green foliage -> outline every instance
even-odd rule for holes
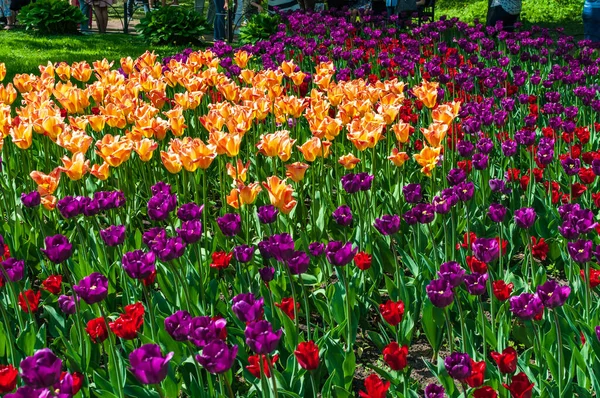
[[[241,27],[240,32],[240,41],[244,44],[251,43],[255,43],[261,40],[265,40],[275,33],[277,26],[280,22],[280,18],[276,15],[272,15],[265,13],[253,15],[248,21],[247,24]]]
[[[197,44],[201,42],[201,36],[209,32],[208,26],[205,19],[198,13],[183,7],[163,7],[155,11],[148,13],[140,22],[136,27],[136,29],[146,41],[152,44],[175,44],[179,45],[192,44]]]
[[[70,34],[77,33],[78,24],[82,23],[86,19],[79,8],[71,5],[65,0],[38,0],[22,8],[19,14],[19,21],[26,26],[27,29],[35,31],[41,34]]]

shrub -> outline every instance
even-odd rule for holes
[[[65,0],[38,0],[22,8],[19,17],[20,22],[29,30],[33,30],[41,34],[70,34],[77,33],[79,24],[86,20],[79,8],[71,5]]]
[[[157,45],[160,44],[176,44],[180,45],[193,44],[201,43],[201,36],[209,32],[206,21],[201,15],[194,11],[181,7],[164,7],[146,14],[140,21],[136,28],[147,42]]]
[[[253,15],[248,21],[247,24],[240,28],[240,39],[242,43],[255,43],[258,41],[267,39],[276,32],[277,26],[280,22],[280,18],[276,15],[272,15],[264,13]]]

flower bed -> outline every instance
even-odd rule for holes
[[[369,15],[354,23],[345,16],[324,14],[316,24],[314,15],[288,14],[272,39],[236,50],[222,44],[208,51],[188,51],[160,62],[152,52],[114,66],[105,61],[41,66],[39,75],[19,75],[0,89],[0,130],[2,134],[2,223],[0,389],[10,397],[85,396],[119,397],[288,396],[388,396],[466,397],[589,396],[599,389],[598,264],[596,209],[600,206],[598,137],[598,52],[588,43],[538,29],[511,34],[443,19],[408,32]]]

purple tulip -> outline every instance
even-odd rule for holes
[[[162,262],[167,262],[178,258],[182,256],[185,251],[186,245],[182,238],[178,236],[164,239],[158,239],[152,247],[152,250],[158,257]]]
[[[357,176],[359,183],[359,187],[361,191],[368,191],[371,187],[374,176],[367,173],[359,173],[355,176]]]
[[[0,263],[6,274],[11,282],[17,282],[23,279],[25,265],[24,260],[18,260],[12,257],[7,258],[7,259]],[[0,273],[0,279],[2,276]]]
[[[408,184],[402,188],[402,191],[406,202],[409,203],[417,203],[421,201],[422,200],[421,185],[419,184]]]
[[[309,244],[309,251],[312,256],[317,257],[321,256],[325,251],[325,246],[323,243],[319,242],[313,242]]]
[[[253,257],[254,251],[254,247],[246,245],[242,245],[234,247],[233,251],[235,259],[240,263],[247,263],[251,261]]]
[[[501,204],[496,203],[492,203],[489,207],[488,212],[488,216],[492,221],[496,223],[500,223],[503,222],[507,212],[507,209]]]
[[[561,285],[554,280],[549,280],[545,283],[537,287],[537,295],[541,300],[544,306],[551,309],[562,306],[566,301],[571,291],[570,287]]]
[[[310,262],[310,258],[306,252],[300,251],[295,251],[291,258],[287,260],[287,264],[289,268],[292,275],[299,275],[304,273],[308,271],[309,266]]]
[[[60,381],[54,384],[53,388],[57,398],[72,398],[73,394],[73,378],[71,373],[66,372]]]
[[[596,326],[595,330],[596,334],[598,340],[600,341],[600,326]]]
[[[471,245],[474,255],[476,259],[483,262],[488,263],[495,261],[499,256],[499,246],[498,241],[494,238],[477,238]]]
[[[418,203],[412,210],[412,211],[418,223],[423,224],[428,224],[432,222],[435,218],[435,210],[433,205],[426,203]]]
[[[293,255],[294,251],[294,246],[295,244],[293,238],[287,232],[282,234],[274,235],[268,238],[269,243],[268,250],[275,259],[280,262],[285,262]]]
[[[470,295],[483,295],[486,290],[486,286],[488,278],[489,277],[487,273],[478,273],[474,272],[466,276],[464,281],[466,289]]]
[[[493,141],[489,138],[483,138],[481,139],[480,139],[476,146],[478,151],[483,155],[487,155],[493,150],[494,146],[494,145]]]
[[[531,320],[544,309],[543,304],[541,300],[537,294],[527,293],[523,293],[518,296],[514,296],[510,298],[510,308],[511,312],[521,319],[524,320]]]
[[[105,229],[100,231],[100,235],[105,244],[110,247],[114,247],[119,245],[123,243],[125,239],[125,225],[113,225]]]
[[[261,318],[264,312],[264,298],[261,297],[257,299],[252,293],[243,293],[233,297],[232,310],[234,313],[241,321],[246,323],[255,321]]]
[[[31,208],[39,206],[41,202],[41,196],[39,192],[37,191],[33,191],[29,193],[22,193],[20,198],[22,203],[24,207]]]
[[[24,386],[18,388],[16,392],[9,394],[5,395],[4,398],[52,398],[53,396],[50,391],[50,390],[45,388],[37,389],[28,386]],[[66,397],[57,397],[60,398],[68,398]]]
[[[449,171],[447,176],[446,178],[449,184],[453,186],[458,184],[461,183],[466,180],[467,176],[466,172],[463,169],[459,168],[454,168]]]
[[[201,239],[202,235],[202,223],[198,220],[191,220],[189,221],[183,221],[180,228],[177,229],[177,233],[180,238],[187,244],[192,244],[197,242]]]
[[[274,333],[271,323],[265,320],[258,320],[260,321],[253,322],[247,325],[244,333],[246,339],[246,343],[254,353],[261,355],[269,354],[277,348],[282,335],[282,331],[281,329]]]
[[[56,207],[64,218],[69,219],[77,216],[82,213],[82,203],[80,199],[72,196],[67,196],[57,201]]]
[[[433,305],[437,307],[442,308],[446,307],[452,303],[454,299],[454,294],[452,290],[452,286],[450,284],[446,279],[439,279],[433,280],[426,286],[426,292],[429,298]]]
[[[64,235],[58,234],[53,236],[49,236],[45,238],[45,244],[46,248],[41,250],[48,258],[51,262],[58,264],[68,259],[72,255],[73,251],[73,246]]]
[[[128,276],[134,279],[144,279],[151,275],[155,270],[156,255],[152,252],[145,253],[143,250],[136,250],[134,251],[125,253],[122,258],[122,265]]]
[[[162,355],[159,344],[145,344],[133,351],[129,356],[130,363],[131,367],[130,370],[139,382],[146,384],[159,384],[164,380],[168,372],[168,364],[174,354],[172,351],[165,356]]]
[[[268,267],[263,267],[258,270],[260,276],[262,281],[266,283],[267,283],[273,280],[274,278],[275,272],[275,268],[271,267],[266,266]]]
[[[460,201],[461,201],[465,202],[469,200],[473,197],[475,188],[473,182],[469,181],[470,182],[464,182],[459,184],[454,187],[454,191],[458,197]]]
[[[471,157],[475,148],[475,146],[469,141],[462,140],[457,143],[457,150],[460,156],[466,158]]]
[[[20,364],[21,371],[20,375],[26,385],[33,388],[44,388],[52,386],[60,380],[60,377],[62,365],[62,360],[57,357],[48,347],[35,352],[33,356],[30,356],[22,360]]]
[[[437,275],[442,279],[446,280],[450,285],[451,288],[454,288],[458,286],[462,283],[464,279],[465,271],[457,262],[451,261],[452,262],[447,262],[440,265],[440,270]]]
[[[516,154],[517,150],[517,144],[515,141],[511,140],[507,140],[503,142],[501,146],[502,152],[503,153],[505,157],[511,157]]]
[[[157,195],[162,193],[165,194],[171,194],[172,192],[172,188],[170,184],[166,183],[163,181],[159,181],[151,187],[151,191],[153,195]]]
[[[349,226],[352,222],[353,218],[351,208],[346,205],[342,205],[335,210],[332,214],[334,221],[339,225],[343,227]]]
[[[345,244],[339,241],[332,241],[327,244],[325,251],[326,251],[326,257],[330,264],[337,266],[345,266],[351,262],[358,251],[358,248],[352,249],[352,242],[345,243]]]
[[[167,238],[167,232],[164,228],[160,227],[153,227],[143,233],[142,238],[143,243],[147,245],[151,250],[158,240],[163,240]]]
[[[348,194],[352,194],[358,192],[360,189],[360,178],[357,178],[355,174],[350,173],[345,175],[341,178],[341,183],[343,188]]]
[[[237,213],[228,213],[223,216],[217,219],[217,223],[220,229],[225,236],[230,237],[236,236],[241,230],[241,216]]]
[[[536,218],[536,211],[532,208],[521,208],[514,211],[514,219],[516,223],[519,228],[527,229],[531,227],[534,223]]]
[[[108,279],[103,275],[97,272],[95,272],[80,280],[78,285],[74,285],[73,288],[74,292],[89,305],[100,302],[106,298],[108,294]]]
[[[473,168],[477,170],[483,170],[487,169],[489,161],[489,157],[486,155],[479,153],[477,153],[473,155],[472,162]]]
[[[204,347],[211,342],[219,339],[222,334],[226,329],[227,322],[224,318],[212,319],[208,316],[200,316],[192,319],[190,323],[188,338],[194,345],[201,348]]]
[[[191,326],[192,317],[188,312],[183,310],[179,310],[165,319],[164,323],[165,329],[170,336],[176,341],[187,341]]]
[[[151,197],[147,204],[148,215],[151,220],[158,221],[162,221],[166,220],[169,216],[170,212],[176,208],[177,202],[177,198],[175,194],[169,194],[164,192],[160,192]]]
[[[444,359],[444,365],[449,375],[453,378],[457,380],[463,380],[467,378],[471,375],[472,368],[471,363],[471,359],[468,354],[464,353],[456,352],[449,356]]]
[[[192,203],[187,203],[180,206],[177,212],[177,216],[181,221],[185,221],[200,220],[204,208],[204,204],[200,206],[195,203],[191,202]]]
[[[424,392],[425,392],[425,398],[444,398],[446,397],[444,388],[442,386],[435,384],[431,384],[427,385]]]
[[[435,196],[432,201],[432,205],[436,214],[447,214],[451,209],[452,205],[451,201],[448,200],[442,196]]]
[[[226,343],[220,340],[215,340],[204,347],[201,354],[196,355],[196,359],[209,373],[218,374],[226,372],[233,366],[238,350],[238,346],[229,347]]]
[[[400,226],[401,220],[398,215],[384,215],[380,218],[375,219],[374,226],[382,235],[392,235],[396,233],[400,230]]]
[[[272,205],[265,205],[267,206],[262,206],[258,208],[258,215],[259,221],[263,224],[270,224],[276,221],[279,210],[275,207]]]
[[[581,163],[579,158],[574,158],[568,157],[562,160],[561,159],[561,164],[563,168],[563,169],[568,176],[573,176],[578,174],[580,170]]]
[[[593,242],[589,240],[579,240],[575,242],[568,242],[567,245],[568,251],[571,257],[575,262],[580,263],[585,263],[591,260],[593,246]]]
[[[58,303],[60,310],[64,313],[68,315],[72,315],[76,313],[76,307],[75,298],[74,296],[60,295],[58,299]]]

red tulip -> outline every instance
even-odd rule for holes
[[[139,331],[143,324],[145,311],[142,303],[139,302],[135,304],[125,306],[125,313],[121,314],[115,321],[109,323],[109,327],[114,334],[123,339],[130,340],[136,338]]]
[[[0,393],[4,394],[12,391],[15,389],[17,381],[18,371],[15,367],[9,364],[10,365],[0,365]]]
[[[549,251],[549,247],[544,238],[540,238],[539,240],[535,237],[531,237],[531,248],[533,257],[538,260],[543,261],[547,258],[547,255]]]
[[[362,252],[357,253],[354,258],[354,261],[357,267],[361,270],[367,270],[371,267],[372,261],[372,256],[366,253],[367,252]]]
[[[502,280],[498,280],[493,282],[492,286],[493,288],[493,293],[496,298],[501,301],[506,301],[511,295],[513,290],[514,284],[512,283],[507,284]]]
[[[507,347],[501,353],[495,352],[491,352],[491,356],[496,363],[501,373],[505,373],[506,374],[515,372],[517,367],[517,353],[515,349],[511,347]]]
[[[82,386],[83,380],[83,375],[78,372],[74,372],[71,374],[72,378],[72,395],[76,395],[80,390]],[[63,371],[61,374],[60,379],[62,381],[67,373],[67,372]]]
[[[316,370],[319,366],[319,349],[317,345],[312,341],[300,343],[294,353],[298,362],[303,369],[310,370]]]
[[[43,288],[49,292],[53,294],[58,295],[61,291],[62,275],[51,275],[45,279],[42,283]]]
[[[259,355],[248,356],[249,365],[246,366],[246,368],[254,377],[259,378],[261,377],[261,369],[259,363]],[[262,362],[262,366],[266,377],[268,378],[272,377],[269,369],[266,355],[261,355]],[[271,359],[271,364],[274,365],[280,356],[274,355]]]
[[[211,268],[215,268],[220,270],[228,267],[231,259],[233,255],[233,253],[228,253],[221,251],[220,252],[216,252],[212,253],[212,262],[210,265]]]
[[[471,359],[471,365],[472,369],[471,374],[465,381],[470,387],[475,388],[481,386],[484,382],[486,366],[486,362],[484,361],[477,362]]]
[[[293,298],[289,297],[291,298],[283,298],[281,302],[282,303],[275,303],[275,306],[281,309],[281,311],[285,313],[289,318],[293,320],[295,319],[294,305],[295,303],[296,309],[296,313],[300,308],[300,303],[295,302]]]
[[[506,389],[510,391],[511,397],[516,398],[530,398],[532,395],[532,391],[534,384],[530,382],[526,374],[522,372],[512,377],[510,385],[504,384],[503,385]]]
[[[367,392],[359,391],[359,396],[362,398],[385,398],[390,385],[390,381],[384,381],[376,374],[370,374],[365,380],[364,385]]]
[[[90,337],[91,341],[95,343],[101,343],[108,338],[108,332],[104,318],[100,317],[91,320],[87,323],[86,327],[86,331]]]
[[[156,270],[153,270],[150,275],[142,280],[144,286],[149,286],[154,284],[156,279]]]
[[[407,360],[408,348],[405,344],[401,348],[397,342],[393,342],[384,347],[383,354],[384,360],[388,365],[392,369],[398,371],[403,370],[407,365]]]
[[[397,326],[402,320],[404,312],[404,303],[401,301],[396,302],[389,300],[384,303],[380,305],[380,311],[382,316],[389,324],[393,326]]]
[[[600,270],[592,269],[590,269],[589,278],[589,283],[591,288],[594,288],[600,285]],[[580,270],[580,275],[583,281],[585,282],[585,272],[584,270]]]
[[[492,387],[488,386],[484,386],[474,391],[473,396],[473,398],[497,398],[498,394],[497,393]]]
[[[24,312],[29,313],[29,312],[33,313],[37,312],[41,296],[41,292],[38,291],[37,293],[30,289],[21,294],[20,292],[18,299],[18,303],[21,308]]]
[[[487,264],[484,262],[477,259],[473,256],[466,256],[466,261],[467,265],[470,269],[473,272],[482,274],[487,272]]]

